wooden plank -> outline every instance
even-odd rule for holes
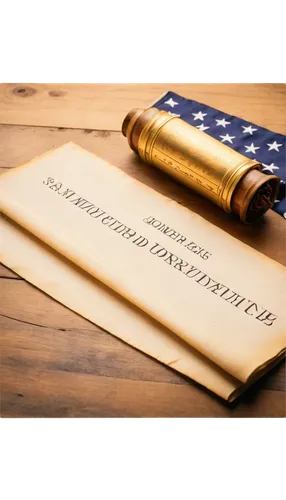
[[[0,84],[0,123],[9,124],[45,126],[107,130],[120,130],[122,121],[127,112],[134,107],[146,107],[168,90],[174,91],[184,96],[214,107],[280,133],[286,133],[286,87],[281,84],[75,84]]]
[[[12,367],[25,366],[35,370],[83,373],[124,379],[173,383],[181,385],[190,384],[189,380],[173,370],[147,356],[93,324],[87,322],[86,328],[82,326],[84,319],[78,316],[73,318],[74,313],[65,310],[65,314],[69,316],[69,323],[61,326],[61,321],[57,317],[57,328],[48,327],[43,324],[32,324],[27,320],[21,320],[1,315],[1,364]],[[57,309],[65,307],[57,304]],[[45,311],[50,314],[49,306]],[[44,301],[39,300],[40,307]],[[47,304],[52,303],[48,299]]]
[[[91,323],[85,319],[61,305],[33,286],[28,283],[24,280],[19,280],[1,279],[1,294],[0,313],[5,316],[14,318],[23,323],[27,322],[45,328],[58,328],[69,329],[72,325],[76,328],[86,329],[90,328]]]
[[[13,279],[17,279],[21,280],[23,279],[11,270],[5,266],[1,264],[0,265],[0,279],[3,278]],[[1,288],[1,284],[0,282],[0,286]]]
[[[106,159],[106,160],[119,166],[121,158],[125,154],[125,163],[135,155],[129,148],[126,140],[121,133],[117,132],[66,129],[22,126],[21,127],[10,125],[0,125],[0,164],[1,172],[4,172],[6,168],[14,167],[25,163],[49,150],[56,148],[67,142],[72,141]]]
[[[229,407],[213,396],[200,388],[190,385],[178,385],[146,381],[130,380],[63,371],[46,371],[40,368],[36,369],[23,365],[13,366],[1,365],[2,390],[1,417],[201,417],[285,417],[285,393],[273,391],[261,391],[236,407]]]
[[[0,312],[1,320],[1,348],[2,364],[15,367],[22,366],[49,371],[67,371],[119,378],[147,381],[170,383],[182,385],[196,385],[189,379],[138,351],[65,307],[24,281],[2,280]],[[270,389],[280,391],[285,391],[285,364],[282,363],[256,385],[259,390]]]
[[[7,169],[27,162],[39,154],[57,147],[69,141],[73,141],[111,162],[133,177],[148,185],[159,192],[175,200],[247,244],[286,266],[286,256],[285,252],[286,242],[285,219],[270,210],[264,218],[251,225],[244,225],[234,217],[224,212],[219,208],[189,189],[181,185],[157,169],[146,164],[128,148],[127,142],[119,132],[108,133],[99,131],[88,133],[82,130],[69,129],[61,130],[57,128],[21,127],[6,125],[0,125],[0,134],[2,138],[0,142],[0,167],[2,172]]]

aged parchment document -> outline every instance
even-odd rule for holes
[[[280,357],[285,349],[285,268],[242,243],[181,206],[131,178],[120,170],[74,144],[69,143],[1,176],[1,210],[7,217],[2,217],[0,229],[2,262],[64,304],[131,344],[197,381],[224,398],[231,400],[254,378]]]

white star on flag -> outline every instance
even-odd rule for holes
[[[211,127],[205,126],[203,125],[205,124],[201,124],[195,127],[202,131],[204,131],[210,128]]]
[[[259,149],[261,148],[257,146],[256,148],[254,145],[254,143],[249,144],[251,145],[246,145],[244,146],[246,149],[245,153],[251,153],[255,154],[257,149]]]
[[[235,152],[242,154],[250,160],[263,172],[263,175],[278,176],[281,178],[281,184],[277,180],[279,187],[279,194],[273,197],[273,209],[282,217],[286,210],[286,194],[285,190],[286,184],[285,152],[286,144],[285,137],[281,134],[274,132],[249,121],[247,117],[243,119],[229,114],[223,108],[220,110],[194,100],[185,98],[170,91],[160,98],[154,106],[160,110],[164,110],[166,118],[179,124],[182,120],[191,125],[199,131],[211,137]]]
[[[220,138],[223,140],[220,142],[224,142],[222,143],[226,142],[226,141],[231,143],[232,145],[233,143],[232,139],[235,139],[235,136],[231,136],[228,134],[224,135],[226,136],[222,136],[221,134]]]
[[[171,106],[173,109],[174,107],[174,106],[179,104],[180,103],[176,102],[171,98],[169,100],[165,101],[165,104],[167,104]]]
[[[231,122],[226,121],[224,117],[223,119],[216,119],[216,126],[221,126],[225,128],[227,126],[225,125],[229,125]]]
[[[195,117],[194,118],[195,121],[199,119],[199,120],[203,121],[204,120],[204,116],[208,115],[206,114],[208,113],[203,113],[200,111],[197,113],[193,113],[191,114]]]
[[[244,134],[246,133],[250,133],[248,134],[253,135],[253,131],[254,132],[258,130],[256,129],[250,125],[250,126],[247,127],[243,126],[241,127],[244,129],[242,133]]]
[[[279,152],[279,147],[283,146],[281,145],[283,144],[279,144],[275,141],[272,143],[266,145],[270,147],[269,148],[268,151],[275,150],[277,152]]]
[[[275,166],[273,162],[271,165],[262,164],[263,167],[265,167],[261,169],[263,170],[261,171],[268,170],[272,173],[275,173],[272,171],[280,168],[276,166]]]

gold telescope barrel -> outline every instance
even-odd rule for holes
[[[123,135],[127,137],[130,147],[145,161],[154,166],[159,168],[221,207],[224,211],[237,213],[243,222],[251,222],[258,217],[264,214],[274,203],[280,180],[278,176],[262,174],[260,163],[244,156],[177,117],[156,108],[136,109],[129,112],[123,122],[122,129]]]

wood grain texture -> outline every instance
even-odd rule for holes
[[[121,124],[124,117],[133,107],[147,107],[164,93],[171,90],[190,98],[253,122],[277,132],[286,133],[286,86],[275,84],[141,84],[102,84],[98,85],[84,84],[19,84],[0,84],[0,123],[22,125],[51,126],[73,128],[108,130],[121,130]]]
[[[272,377],[279,376],[274,388],[267,387],[267,380],[261,381],[247,393],[237,405],[228,405],[202,387],[127,345],[67,310],[59,304],[50,300],[36,289],[38,308],[42,308],[40,315],[45,315],[45,323],[30,324],[26,321],[1,316],[1,391],[2,395],[1,408],[2,416],[51,417],[132,417],[283,417],[285,413],[285,393],[279,389],[279,378],[283,378],[283,373],[276,372]],[[30,297],[33,315],[35,297]],[[43,317],[39,317],[36,321],[44,321]],[[22,281],[18,285],[28,285]],[[59,328],[59,323],[67,328]]]
[[[0,266],[1,388],[1,415],[5,417],[279,417],[285,416],[285,363],[281,364],[263,378],[234,405],[230,406],[200,386],[126,344],[59,304],[6,268]],[[157,170],[145,164],[130,151],[126,141],[120,133],[121,119],[128,110],[135,106],[147,105],[164,91],[170,89],[278,131],[286,133],[285,87],[281,85],[152,85],[148,86],[128,85],[73,86],[67,85],[0,85],[0,121],[5,124],[0,127],[0,172],[31,160],[34,157],[71,140],[120,167],[130,175],[191,209],[246,243],[285,265],[285,220],[273,212],[268,213],[264,220],[252,226],[245,226],[213,205]],[[15,93],[14,87],[27,89]]]
[[[134,153],[130,149],[126,140],[120,132],[106,132],[81,130],[23,126],[0,125],[0,173],[8,169],[25,163],[44,152],[58,147],[66,142],[73,141],[92,152],[112,163],[123,170],[129,175],[146,184],[161,193],[175,200],[247,244],[286,266],[286,258],[285,251],[286,243],[285,220],[273,211],[269,211],[264,218],[251,225],[244,225],[235,217],[227,214],[210,202],[184,186],[178,183],[158,169],[146,164]],[[275,240],[281,243],[278,245],[272,245]]]
[[[5,266],[1,264],[0,265],[0,280],[1,278],[14,279],[18,279],[20,280],[23,279],[11,270]],[[1,292],[1,283],[0,285],[0,294]]]

